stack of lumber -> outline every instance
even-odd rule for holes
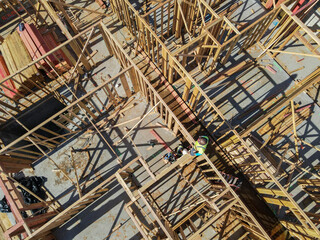
[[[292,107],[288,106],[284,108],[271,119],[268,122],[268,123],[259,129],[258,132],[261,136],[268,136],[270,145],[274,145],[278,143],[280,141],[286,136],[292,132],[293,128],[293,123],[291,111],[291,108]],[[295,106],[295,122],[296,126],[298,126],[305,120],[311,116],[313,112],[312,111],[311,104],[297,109],[298,105]]]
[[[3,84],[5,87],[1,87],[3,90],[6,96],[7,96],[14,99],[16,94],[18,91],[15,87],[14,82],[10,79],[6,81]],[[6,77],[10,75],[10,73],[8,69],[4,59],[3,56],[0,55],[0,78],[1,80],[6,78]],[[12,91],[8,90],[11,89]],[[10,89],[7,89],[8,87]],[[6,86],[7,88],[5,88]]]
[[[5,62],[10,74],[16,73],[16,72],[29,64],[32,60],[27,50],[18,33],[14,32],[6,37],[6,38],[0,47],[0,50],[4,58]],[[14,77],[15,81],[14,84],[14,88],[20,92],[24,94],[24,93],[28,92],[28,88],[31,89],[36,85],[33,82],[43,81],[43,76],[39,73],[37,68],[34,65],[29,67]],[[22,84],[25,86],[23,88]]]
[[[105,9],[106,7],[106,5],[104,1],[102,0],[95,0],[95,1],[101,8]]]
[[[39,31],[34,24],[24,24],[24,28],[21,32],[18,26],[17,30],[29,53],[33,60],[35,60],[39,58],[58,46],[58,44],[55,39],[52,32],[45,29],[44,28]],[[40,69],[45,69],[49,77],[53,79],[58,77],[52,68],[53,66],[60,75],[70,69],[71,63],[62,50],[59,50],[49,55],[46,59],[42,59],[36,66]]]

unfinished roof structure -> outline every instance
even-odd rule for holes
[[[138,239],[153,240],[168,239],[177,240],[220,239],[320,239],[320,138],[318,126],[320,121],[319,94],[320,71],[319,0],[108,0],[79,1],[75,0],[1,0],[0,5],[0,177],[1,199],[0,239]],[[197,156],[185,154],[170,163],[162,157],[181,145],[190,150],[199,136],[208,136],[209,142],[204,154]],[[41,184],[34,186],[35,177],[41,177]]]

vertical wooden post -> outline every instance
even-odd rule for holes
[[[132,83],[133,85],[134,92],[136,93],[140,91],[139,85],[136,77],[135,70],[136,69],[132,68],[129,71],[129,75]]]

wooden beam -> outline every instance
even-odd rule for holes
[[[91,95],[95,92],[103,88],[105,85],[119,77],[120,75],[129,70],[133,66],[129,66],[129,67],[124,69],[116,75],[107,81],[103,82],[103,83],[84,95],[75,101],[71,103],[66,107],[55,114],[45,121],[35,127],[17,139],[0,150],[0,153],[2,153],[10,148],[20,141],[23,140],[30,135],[46,124],[60,115],[69,109],[73,107],[77,104]]]
[[[292,100],[296,97],[302,92],[308,88],[313,84],[320,81],[320,68],[316,69],[313,73],[309,75],[293,88],[289,89],[285,94],[285,97],[283,97],[269,109],[267,110],[265,114],[263,114],[256,118],[256,120],[251,123],[246,129],[241,132],[240,136],[242,137],[247,136],[250,132],[259,127],[266,122],[266,120],[278,112],[283,106],[287,105],[288,102]]]
[[[213,217],[206,223],[195,233],[189,238],[187,239],[190,240],[197,240],[197,236],[211,225],[220,218],[233,206],[237,203],[237,199],[235,199],[230,203],[217,214]]]
[[[139,219],[131,212],[131,207],[127,205],[125,205],[125,209],[128,214],[129,215],[131,219],[134,223],[145,240],[151,240],[151,239],[148,235],[148,234],[145,229],[141,226]]]
[[[119,174],[118,170],[115,174],[116,177],[119,183],[125,191],[130,198],[133,203],[134,201],[135,203],[136,199],[129,188],[126,184],[124,180],[123,179],[120,174],[122,173],[120,172]]]
[[[281,4],[281,7],[292,20],[297,24],[318,44],[319,47],[320,43],[320,39],[313,33],[311,29],[306,26],[296,15],[292,16],[293,13],[288,9],[288,7],[283,4]]]
[[[294,103],[292,99],[291,101],[292,119],[293,125],[294,139],[295,145],[296,159],[299,159],[299,152],[298,141],[297,141],[298,139],[296,129],[295,113]]]
[[[72,35],[70,33],[62,22],[58,15],[57,14],[54,10],[49,4],[46,0],[39,0],[40,2],[46,10],[55,21],[65,36],[69,39],[73,39]],[[84,56],[82,56],[81,51],[79,47],[76,42],[72,41],[71,40],[70,45],[77,56],[78,56],[88,72],[91,68],[90,64]],[[82,73],[83,73],[82,69],[79,67],[77,67],[77,70]],[[61,2],[57,2],[55,3],[59,3]]]
[[[318,58],[320,59],[320,55],[310,54],[304,53],[292,52],[284,51],[269,49],[266,51],[273,52],[287,54],[293,55],[304,56]]]
[[[149,203],[140,191],[138,189],[138,193],[140,197],[148,209],[151,213],[151,214],[155,219],[158,223],[162,230],[168,238],[168,239],[172,240],[176,239],[175,234],[172,230],[166,227],[162,222],[162,221],[159,216],[153,209]]]
[[[81,10],[97,14],[104,16],[110,16],[110,14],[105,13],[94,10],[87,8],[80,7],[76,5],[70,4],[65,3],[56,1],[54,0],[46,0],[49,2],[55,3],[55,4],[67,7]]]
[[[277,196],[283,196],[284,198],[285,194],[280,190],[272,189],[263,188],[259,187],[260,188],[256,188],[257,191],[262,194],[265,194]]]

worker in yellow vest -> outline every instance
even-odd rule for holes
[[[209,142],[209,138],[206,136],[200,136],[196,142],[195,141],[194,147],[190,150],[190,154],[193,156],[198,156],[202,155],[205,151]]]

